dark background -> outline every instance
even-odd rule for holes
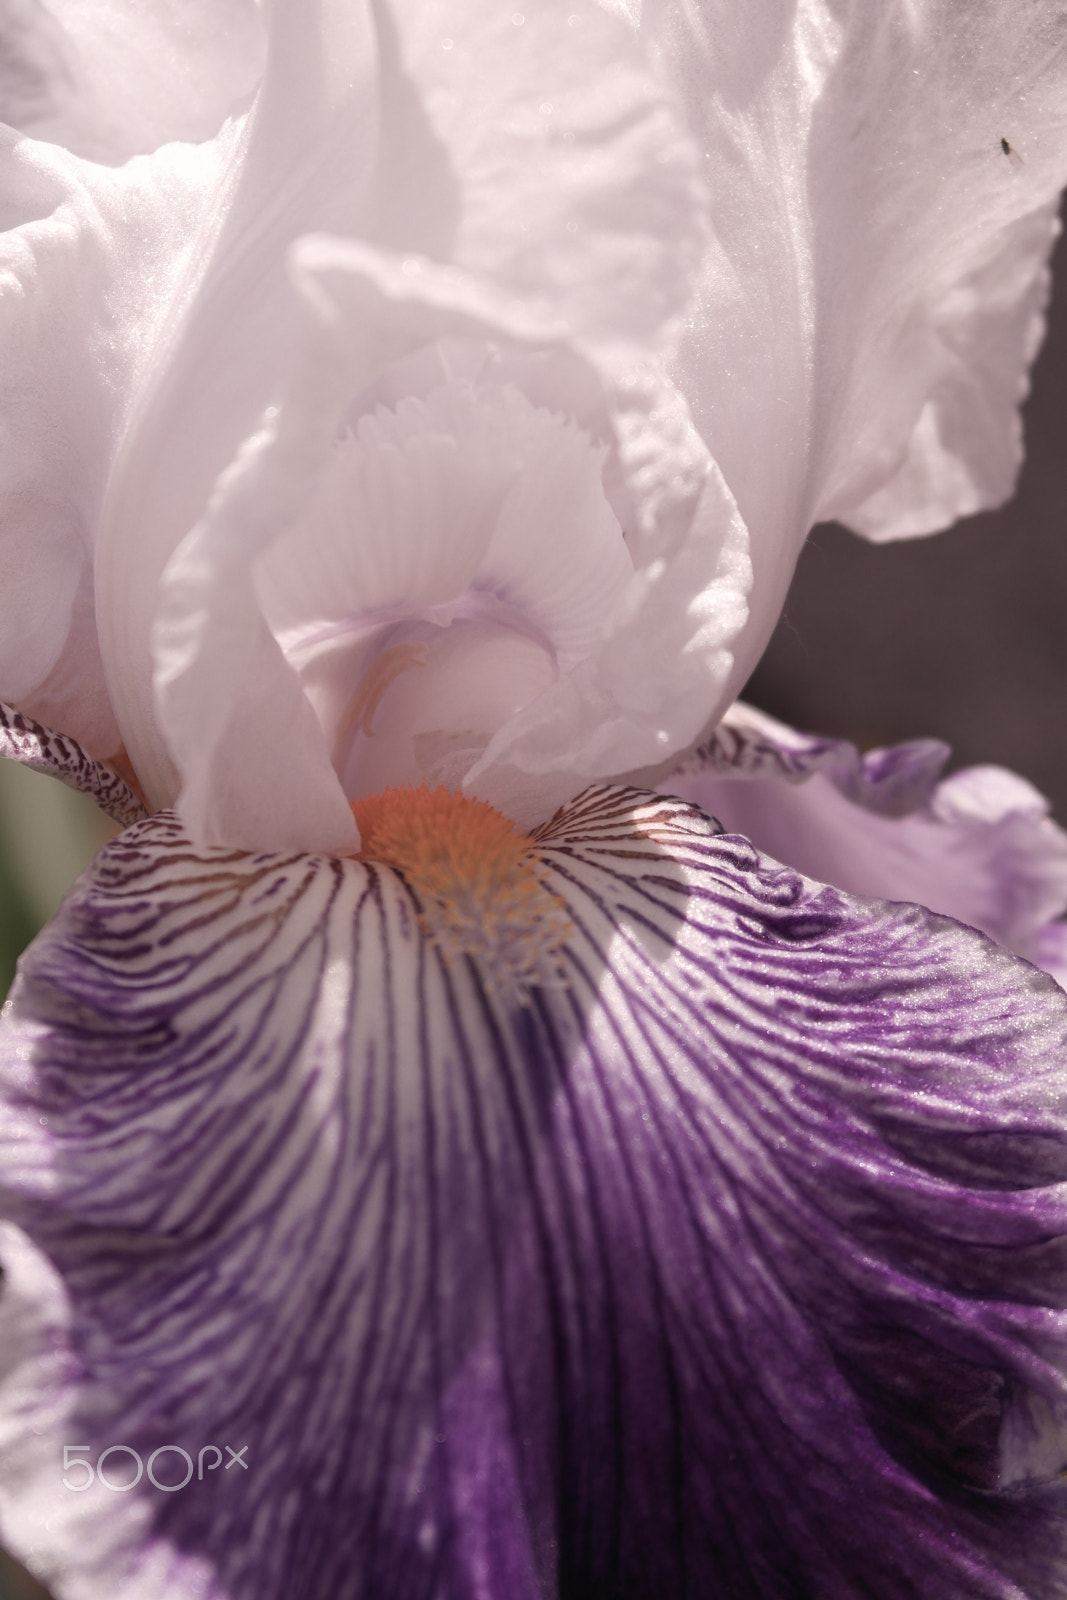
[[[1062,727],[1067,699],[1067,239],[1061,238],[1054,259],[1054,286],[1047,339],[1033,371],[1031,395],[1024,411],[1026,459],[1014,499],[999,511],[977,515],[934,537],[875,547],[832,523],[816,528],[801,556],[781,621],[744,697],[800,729],[848,738],[866,748],[921,736],[937,736],[953,745],[953,766],[995,762],[1025,775],[1052,800],[1056,817],[1067,826],[1067,741]]]

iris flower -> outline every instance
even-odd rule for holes
[[[18,3],[5,11],[0,262],[0,686],[5,750],[92,792],[124,825],[25,957],[2,1023],[2,1538],[68,1600],[586,1600],[902,1600],[1051,1600],[1067,1589],[1067,999],[1057,982],[1067,843],[1023,782],[988,769],[938,781],[944,750],[927,742],[870,755],[790,732],[734,702],[772,627],[807,528],[832,515],[876,539],[925,533],[1008,494],[1021,450],[1016,412],[1039,335],[1057,192],[1067,176],[1067,18],[1045,0],[651,1],[642,10],[500,0]]]

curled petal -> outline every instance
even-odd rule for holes
[[[676,752],[698,736],[710,707],[721,704],[735,664],[734,647],[747,616],[747,598],[752,580],[747,530],[725,484],[713,464],[704,482],[692,521],[682,538],[662,538],[626,588],[600,648],[503,726],[465,781],[466,788],[521,818],[545,816],[590,779],[661,772]]]
[[[564,308],[514,298],[492,281],[415,257],[400,258],[351,241],[313,235],[298,242],[290,259],[304,305],[298,349],[269,420],[222,479],[205,516],[165,568],[155,636],[158,714],[182,781],[181,812],[199,840],[263,849],[279,845],[343,852],[354,848],[354,834],[328,754],[293,670],[271,636],[257,596],[255,564],[314,502],[347,409],[389,366],[436,338],[491,335],[528,348],[571,339]],[[532,825],[593,778],[658,769],[699,734],[733,667],[732,643],[744,622],[750,574],[746,530],[720,477],[701,450],[704,478],[680,527],[663,516],[661,527],[634,533],[644,563],[625,588],[595,648],[508,720],[465,774],[464,788]],[[290,737],[301,751],[284,778],[277,774],[274,751],[281,706],[289,706]],[[460,539],[446,527],[441,540]]]
[[[1054,1480],[1067,1460],[1067,1135],[1061,1086],[1067,999],[1048,979],[975,933],[911,907],[856,901],[768,861],[681,802],[623,790],[590,790],[538,834],[541,867],[573,926],[559,952],[561,980],[510,1006],[474,958],[446,959],[421,929],[419,900],[389,868],[351,861],[194,850],[173,817],[153,817],[108,847],[26,960],[2,1033],[5,1207],[13,1222],[0,1315],[20,1328],[22,1359],[0,1385],[4,1537],[54,1583],[88,1600],[375,1597],[731,1594],[779,1600],[804,1592],[835,1600],[1053,1600],[1067,1513]]]
[[[752,532],[757,587],[731,693],[738,693],[778,615],[800,544],[813,522],[833,517],[877,539],[930,532],[1009,495],[1021,455],[1017,412],[1040,335],[1057,195],[1067,177],[1067,55],[1060,12],[1039,0],[981,0],[962,18],[953,0],[897,0],[875,7],[767,0],[741,8],[711,0],[684,6],[645,0],[639,25],[701,135],[713,196],[713,239],[694,311],[680,342],[674,374]]]
[[[925,740],[861,755],[851,744],[801,734],[738,702],[715,735],[661,785],[712,812],[728,831],[740,833],[804,873],[859,895],[913,901],[981,930],[1001,944],[1059,977],[1063,971],[1061,918],[1067,908],[1067,836],[1049,817],[1049,804],[1027,781],[1001,768],[970,768],[938,781],[949,749],[937,741]]]
[[[390,363],[443,333],[494,330],[518,336],[539,325],[521,306],[460,272],[417,262],[416,274],[405,274],[403,262],[359,245],[313,238],[302,241],[293,258],[302,306],[299,349],[280,400],[219,482],[204,518],[180,546],[165,570],[155,634],[155,690],[167,743],[182,775],[181,808],[197,839],[255,849],[276,846],[353,853],[359,837],[321,728],[260,607],[255,564],[279,535],[300,519],[323,479],[345,409]],[[284,727],[293,757],[279,774],[274,743],[278,727]],[[322,284],[341,286],[328,298]]]

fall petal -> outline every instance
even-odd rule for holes
[[[65,1594],[91,1600],[371,1596],[656,1594],[947,1600],[1053,1600],[1067,1512],[1054,1480],[1066,1459],[1067,1135],[1062,1065],[1067,1001],[1053,984],[977,934],[913,908],[857,902],[760,858],[745,841],[719,838],[695,808],[631,791],[591,790],[540,833],[541,857],[573,927],[561,950],[560,982],[509,1008],[470,957],[446,962],[420,929],[421,904],[389,868],[319,858],[195,851],[172,817],[143,822],[108,847],[27,959],[3,1029],[6,1277],[0,1315],[16,1332],[0,1391],[5,1537]],[[65,1442],[96,1480],[83,1493],[63,1485]]]
[[[1063,972],[1061,918],[1067,908],[1067,835],[1049,818],[1049,804],[1027,781],[999,767],[971,768],[937,781],[949,750],[933,740],[860,755],[853,745],[800,734],[739,702],[709,743],[693,754],[661,787],[701,805],[729,830],[750,837],[758,848],[852,894],[915,902],[981,930],[999,943],[1058,976]]]

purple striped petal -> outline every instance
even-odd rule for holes
[[[0,1364],[5,1538],[66,1596],[214,1600],[544,1600],[706,1600],[1049,1600],[1062,1592],[1067,1440],[1067,1130],[1063,1070],[1067,999],[1051,981],[977,934],[912,907],[857,902],[763,858],[686,804],[628,790],[590,789],[541,831],[546,876],[574,925],[560,956],[562,981],[509,1008],[469,957],[447,963],[420,930],[418,902],[391,869],[349,861],[194,850],[172,816],[152,817],[109,846],[28,956],[3,1027],[1,1129],[10,1233],[2,1316],[19,1330],[20,1360]]]
[[[148,813],[142,802],[124,780],[108,767],[92,758],[71,736],[56,733],[0,701],[0,758],[12,759],[33,769],[58,778],[72,788],[91,797],[107,815],[124,826],[144,819]]]
[[[743,834],[765,852],[785,860],[800,871],[857,895],[916,902],[978,929],[1067,984],[1067,925],[1060,920],[1067,909],[1067,834],[1049,818],[1049,803],[1028,782],[1007,770],[991,766],[970,768],[938,781],[950,749],[936,740],[920,740],[862,755],[848,742],[803,735],[738,701],[707,744],[692,754],[661,786],[714,814],[726,830]]]

